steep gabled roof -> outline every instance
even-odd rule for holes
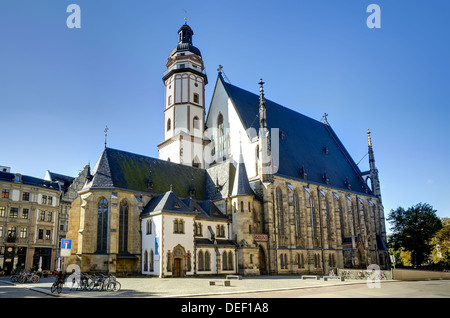
[[[246,195],[253,195],[248,179],[248,178],[242,153],[242,149],[240,149],[239,160],[237,164],[232,193],[231,192],[231,196]]]
[[[152,192],[157,193],[164,193],[172,189],[179,197],[188,197],[190,185],[194,182],[197,199],[203,199],[205,191],[205,170],[149,157],[124,151],[109,148],[105,148],[95,166],[92,172],[92,179],[85,185],[84,189],[104,189],[113,188],[125,189],[142,192],[149,192],[148,185],[148,181],[151,173],[153,188]]]
[[[351,190],[355,192],[371,193],[361,177],[361,172],[331,127],[321,122],[308,117],[293,110],[266,99],[267,124],[269,131],[273,128],[279,128],[279,144],[279,165],[275,174],[297,179],[303,179],[302,167],[307,176],[307,180],[326,185],[326,179],[330,180],[329,185],[337,188],[348,189],[347,184],[351,184]],[[253,127],[259,132],[259,121],[257,117],[259,110],[259,96],[224,81],[220,73],[218,79],[223,85],[236,110],[245,129]]]
[[[173,212],[179,214],[187,214],[195,216],[197,214],[191,209],[179,198],[172,191],[168,191],[168,192],[154,197],[148,202],[143,211],[142,216],[146,215],[152,212]]]

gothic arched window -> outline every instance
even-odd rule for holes
[[[107,242],[108,214],[108,201],[104,198],[102,198],[98,203],[98,212],[97,235],[97,251],[102,252],[106,252],[107,248]]]
[[[217,152],[220,159],[224,154],[225,147],[224,128],[223,116],[220,112],[217,118],[217,125],[218,135],[217,142],[218,140],[217,147],[218,151]]]
[[[122,200],[120,204],[119,217],[119,252],[127,252],[128,234],[128,214],[129,208],[128,203],[126,200]]]
[[[277,187],[276,192],[276,200],[277,212],[278,224],[279,234],[280,236],[284,236],[285,233],[284,228],[284,218],[283,201],[282,192],[280,187]]]
[[[299,199],[297,191],[294,191],[293,196],[293,205],[294,211],[295,229],[295,233],[297,238],[300,238],[301,236],[300,216],[300,212]]]
[[[203,271],[204,269],[204,264],[203,251],[200,250],[198,254],[198,269],[199,271]]]

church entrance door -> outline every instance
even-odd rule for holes
[[[174,277],[180,277],[181,275],[181,259],[179,258],[175,258],[174,261]]]
[[[262,246],[260,246],[259,251],[258,259],[259,261],[259,265],[260,275],[267,275],[267,270],[265,254],[264,250]]]

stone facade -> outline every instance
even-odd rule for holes
[[[370,135],[368,141],[370,170],[363,173],[354,162],[327,121],[320,122],[265,99],[262,79],[259,96],[225,82],[220,69],[208,114],[204,119],[204,87],[207,83],[200,51],[192,45],[193,30],[185,24],[179,31],[179,44],[170,54],[163,80],[166,90],[164,113],[165,140],[158,146],[160,160],[105,147],[97,163],[70,209],[68,238],[72,239],[72,256],[66,261],[80,265],[82,272],[102,271],[123,274],[140,273],[162,277],[235,273],[248,275],[285,274],[324,274],[342,268],[364,268],[373,263],[383,268],[388,266],[385,223],[379,182]],[[187,145],[178,141],[187,139]]]
[[[58,245],[59,231],[58,225],[60,217],[60,199],[61,191],[58,184],[41,179],[14,173],[0,172],[0,188],[1,192],[0,203],[0,271],[4,274],[10,274],[12,270],[19,268],[28,270],[32,268],[44,270],[54,270]]]

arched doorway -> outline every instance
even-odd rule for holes
[[[260,275],[267,275],[267,267],[266,258],[264,250],[262,246],[260,246],[258,256],[259,265]]]
[[[172,271],[174,277],[181,277],[185,276],[186,257],[186,253],[185,249],[181,245],[177,245],[173,250],[173,267]]]

